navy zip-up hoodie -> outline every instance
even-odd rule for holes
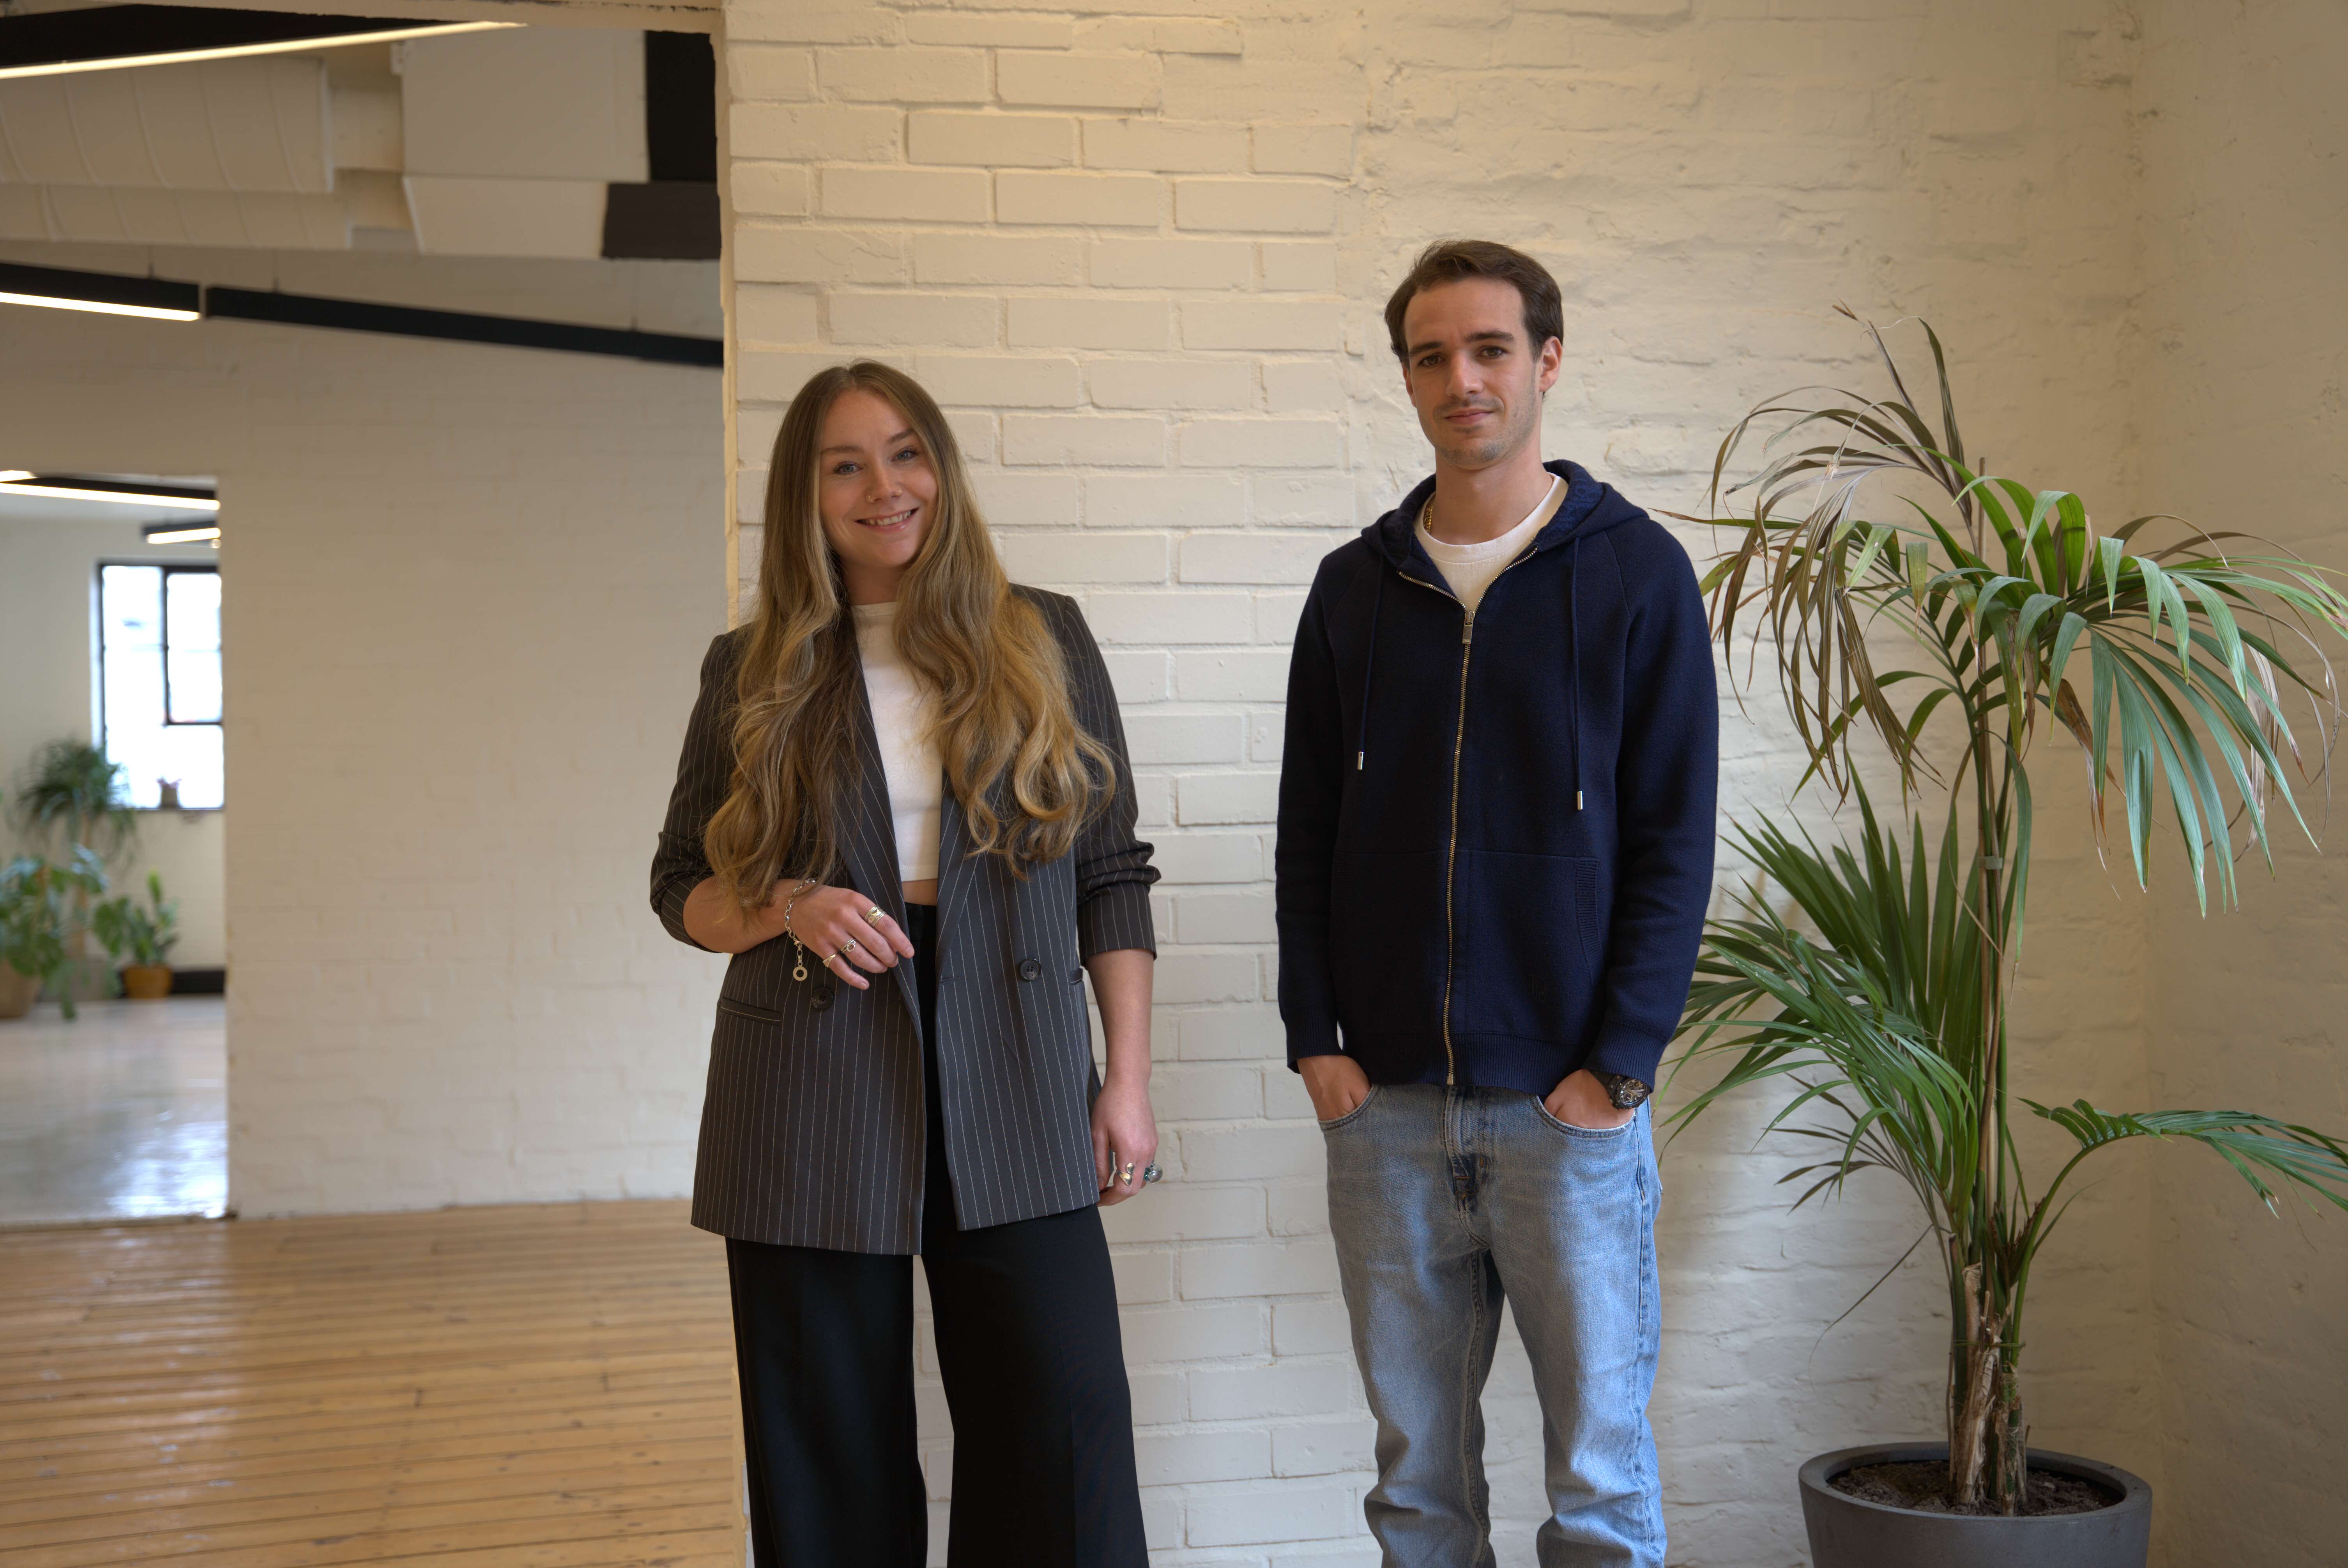
[[[1291,663],[1276,856],[1281,1002],[1290,1060],[1343,1051],[1375,1083],[1450,1082],[1546,1094],[1577,1068],[1653,1082],[1688,994],[1712,882],[1719,720],[1704,610],[1687,554],[1659,524],[1577,465],[1548,464],[1569,487],[1558,512],[1468,614],[1416,538],[1433,479],[1322,563],[1301,617]]]

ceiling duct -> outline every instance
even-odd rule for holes
[[[65,186],[324,196],[334,189],[333,139],[325,66],[316,57],[283,56],[0,81],[0,182]]]

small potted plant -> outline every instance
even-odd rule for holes
[[[173,974],[167,958],[177,939],[176,902],[165,900],[159,873],[151,870],[147,879],[149,907],[140,907],[128,894],[98,905],[91,914],[91,929],[114,958],[129,958],[119,971],[126,996],[134,1000],[161,999],[170,994]]]
[[[0,867],[0,1018],[22,1017],[28,1010],[44,983],[57,995],[67,1020],[77,1016],[70,940],[77,927],[76,907],[106,892],[107,879],[102,861],[86,847],[76,845],[72,861],[60,866],[36,856],[18,856]]]
[[[1765,820],[1731,835],[1760,881],[1730,916],[1708,924],[1673,1073],[1700,1063],[1725,1070],[1674,1114],[1683,1128],[1724,1095],[1751,1087],[1785,1097],[1769,1129],[1812,1140],[1819,1159],[1787,1176],[1805,1186],[1796,1206],[1869,1169],[1890,1172],[1914,1193],[1945,1277],[1951,1321],[1945,1440],[1825,1453],[1803,1466],[1797,1482],[1818,1568],[1927,1563],[1944,1568],[2142,1568],[2148,1548],[2150,1489],[2114,1467],[2027,1449],[2019,1367],[2032,1267],[2065,1215],[2072,1176],[2103,1149],[2135,1139],[2196,1143],[2216,1153],[2272,1209],[2278,1190],[2348,1209],[2348,1145],[2311,1128],[2242,1110],[2121,1111],[2020,1101],[2009,1092],[2010,997],[2021,962],[2034,834],[2061,820],[2034,800],[2033,743],[2074,742],[2085,764],[2085,822],[2101,849],[2106,817],[2123,824],[2131,868],[2142,886],[2157,815],[2174,823],[2199,898],[2232,902],[2237,853],[2266,850],[2273,820],[2308,831],[2288,774],[2302,756],[2322,766],[2331,735],[2294,736],[2283,692],[2313,702],[2319,731],[2341,717],[2326,648],[2348,633],[2348,603],[2333,571],[2250,540],[2157,516],[2100,530],[2077,497],[1970,471],[1939,339],[1924,327],[1937,374],[1937,408],[1918,405],[1879,332],[1867,325],[1890,379],[1888,395],[1791,393],[1756,407],[1732,429],[1715,459],[1712,511],[1720,513],[1721,477],[1747,433],[1776,425],[1746,516],[1705,518],[1735,539],[1705,580],[1724,647],[1745,627],[1771,657],[1813,781],[1859,807],[1857,843],[1827,843]],[[2074,1147],[2049,1180],[2027,1168],[2015,1117],[2043,1118]],[[1900,813],[1885,817],[1859,782],[1856,744],[1865,737],[1900,788]]]

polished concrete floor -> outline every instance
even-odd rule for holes
[[[226,1201],[225,1035],[223,998],[180,997],[159,1001],[85,1003],[76,1021],[65,1022],[55,1004],[42,1004],[24,1019],[0,1020],[0,1227],[92,1220],[219,1214]]]

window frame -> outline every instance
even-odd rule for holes
[[[105,570],[114,567],[156,569],[165,576],[159,591],[159,648],[156,654],[161,661],[164,727],[211,727],[224,731],[226,706],[223,690],[221,718],[204,721],[181,721],[171,718],[170,686],[169,579],[172,574],[221,576],[218,563],[101,557],[94,563],[91,588],[93,598],[93,640],[96,645],[95,688],[98,749],[111,759],[109,741],[110,717],[107,711],[107,661],[109,655],[106,639]],[[220,806],[129,805],[127,809],[142,812],[217,812],[225,810],[225,798]]]

